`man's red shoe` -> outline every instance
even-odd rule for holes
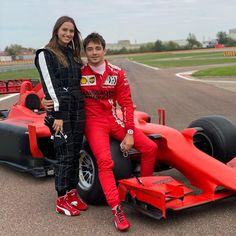
[[[83,211],[88,209],[88,207],[86,203],[84,202],[83,201],[83,200],[78,197],[78,194],[76,189],[72,189],[71,191],[67,192],[67,198],[68,203],[77,209]]]
[[[76,216],[80,214],[80,211],[68,203],[68,198],[65,194],[65,196],[59,197],[56,202],[56,212],[61,213],[59,214],[64,214],[68,216]]]
[[[118,230],[123,231],[128,230],[130,228],[130,224],[127,219],[120,205],[119,205],[114,209],[112,209],[112,214],[113,212],[115,226]]]

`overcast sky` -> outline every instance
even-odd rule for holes
[[[63,15],[68,15],[74,18],[79,29],[84,37],[89,33],[95,31],[101,33],[108,43],[115,43],[119,40],[128,39],[133,43],[153,42],[159,39],[163,41],[172,40],[186,39],[190,32],[194,34],[199,41],[211,39],[216,37],[217,32],[221,31],[228,32],[229,29],[236,28],[236,0],[116,0],[14,0],[1,0],[0,7],[0,50],[4,50],[7,45],[14,44],[19,44],[25,47],[29,47],[38,48],[44,46],[50,38],[52,29],[57,18]]]

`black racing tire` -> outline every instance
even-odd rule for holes
[[[196,127],[200,128],[196,133],[193,138],[194,145],[199,149],[218,160],[224,163],[226,163],[236,156],[236,144],[235,146],[236,138],[236,128],[234,124],[223,116],[217,115],[210,115],[212,116],[207,116],[197,119],[190,123],[189,128],[196,128]]]
[[[101,204],[105,203],[105,197],[102,190],[98,176],[98,169],[97,165],[96,160],[86,140],[83,142],[83,147],[81,151],[80,162],[79,181],[77,186],[77,190],[80,197],[89,204]],[[118,180],[131,177],[132,172],[131,169],[131,162],[129,157],[123,157],[122,153],[120,150],[120,142],[110,138],[110,146],[113,162],[114,160],[114,169],[113,169],[116,180]]]

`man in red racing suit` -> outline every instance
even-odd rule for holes
[[[85,134],[92,151],[96,159],[98,167],[98,176],[108,204],[112,209],[116,228],[120,230],[125,230],[130,227],[129,223],[124,214],[120,206],[120,202],[113,172],[113,163],[110,150],[109,136],[121,141],[121,147],[124,151],[128,151],[132,146],[136,149],[141,152],[141,176],[149,176],[153,174],[154,167],[157,154],[157,145],[151,140],[141,131],[135,128],[134,123],[134,106],[131,97],[130,88],[124,71],[118,67],[109,63],[104,59],[105,53],[105,41],[102,36],[96,33],[92,33],[85,38],[84,43],[84,49],[89,63],[82,68],[81,90],[85,97],[85,111],[86,117],[85,130]],[[122,110],[123,120],[119,119],[116,113],[116,108],[117,102]]]

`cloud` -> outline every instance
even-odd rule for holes
[[[182,39],[186,38],[189,32],[194,33],[200,41],[203,37],[208,38],[214,38],[218,31],[227,31],[231,28],[236,28],[235,12],[236,10],[235,0],[228,0],[224,1],[216,0],[126,0],[113,1],[109,0],[7,0],[2,0],[0,4],[0,27],[1,31],[0,44],[0,50],[3,50],[5,46],[13,43],[17,43],[24,46],[35,47],[40,47],[46,44],[51,35],[52,28],[57,18],[63,15],[73,16],[84,38],[89,32],[96,31],[104,35],[107,42],[114,43],[122,39],[129,39],[133,42],[147,42],[154,41],[158,39],[165,40],[169,40]]]

